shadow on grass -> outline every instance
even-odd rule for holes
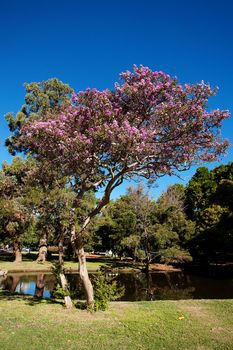
[[[0,300],[13,301],[17,300],[25,304],[25,305],[34,306],[42,304],[52,305],[59,305],[64,308],[65,308],[64,300],[62,299],[57,299],[37,297],[29,295],[26,295],[20,294],[16,292],[12,292],[4,290],[0,290]],[[72,299],[74,307],[75,308],[79,310],[87,310],[88,312],[86,302],[85,300],[78,300]]]
[[[13,262],[14,261],[14,257],[13,254],[8,254],[10,255],[0,255],[0,260],[4,262]]]
[[[64,304],[63,300],[49,298],[35,297],[30,295],[26,295],[15,292],[11,292],[6,290],[2,290],[1,292],[0,290],[0,300],[14,301],[15,300],[25,302],[25,304],[32,306],[37,305],[42,303],[45,304],[58,304],[62,305]]]

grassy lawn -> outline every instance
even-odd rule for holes
[[[8,262],[0,261],[0,269],[7,270],[10,272],[23,271],[44,271],[42,270],[47,271],[51,269],[52,263],[50,262],[45,262],[44,264],[38,263],[34,261],[24,261],[20,263]],[[89,270],[96,270],[100,268],[100,266],[104,265],[104,263],[98,262],[87,262],[87,266]],[[78,268],[78,263],[76,262],[68,261],[70,262],[65,262],[65,268],[75,270],[79,269]]]
[[[63,349],[84,350],[90,349],[101,350],[122,350],[157,349],[174,350],[179,349],[190,350],[195,349],[199,350],[216,349],[233,349],[233,300],[201,300],[141,302],[116,302],[111,304],[109,310],[92,314],[85,311],[64,309],[61,305],[44,300],[40,301],[24,296],[14,296],[0,295],[0,339],[1,349],[8,350],[20,350]]]
[[[10,272],[29,272],[38,271],[45,272],[50,270],[52,265],[51,261],[47,261],[44,263],[38,263],[34,260],[36,260],[37,254],[35,253],[28,254],[23,254],[23,261],[19,263],[13,262],[11,257],[0,257],[0,270],[7,270]],[[132,263],[132,260],[126,259],[122,261],[118,259],[113,259],[106,257],[99,257],[95,258],[87,258],[87,267],[89,271],[98,270],[101,266],[105,266],[113,270],[122,271],[126,272],[136,270],[144,266],[140,264],[136,264]],[[65,268],[70,270],[76,271],[78,267],[78,263],[71,261],[65,261]],[[58,256],[54,254],[53,256],[53,260],[58,260]]]
[[[41,271],[47,271],[51,269],[52,263],[50,262],[45,262],[44,264],[38,263],[35,261],[31,260],[27,260],[24,258],[23,262],[18,263],[7,261],[1,261],[0,259],[0,269],[7,270],[10,272],[14,272]],[[89,261],[91,262],[87,262],[87,266],[90,271],[99,269],[100,267],[101,266],[105,264],[104,262],[94,261]],[[78,262],[69,261],[65,263],[65,268],[73,270],[77,270],[78,268]]]

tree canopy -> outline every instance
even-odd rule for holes
[[[63,178],[72,186],[76,196],[72,207],[79,208],[87,192],[101,190],[103,194],[96,206],[91,208],[76,232],[74,226],[71,232],[71,239],[79,257],[80,275],[85,287],[88,303],[93,303],[93,290],[87,273],[84,249],[84,231],[90,222],[110,200],[111,192],[127,178],[142,177],[153,183],[160,176],[174,174],[202,161],[214,161],[227,149],[228,142],[221,139],[219,131],[223,120],[229,117],[229,111],[208,110],[208,99],[216,94],[216,89],[211,89],[210,85],[205,83],[180,85],[178,80],[162,72],[154,72],[146,66],[134,67],[133,72],[127,71],[121,74],[121,84],[116,83],[114,89],[101,91],[94,89],[73,93],[70,100],[70,88],[55,80],[49,82],[35,83],[27,86],[26,105],[20,115],[7,117],[13,136],[7,141],[11,152],[22,150],[35,158],[43,174],[49,173],[56,182]]]

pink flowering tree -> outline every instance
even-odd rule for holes
[[[125,180],[135,177],[142,177],[152,182],[164,175],[171,175],[187,169],[192,165],[204,161],[215,161],[225,150],[228,143],[220,138],[220,128],[223,120],[229,117],[229,112],[217,110],[207,111],[207,104],[209,97],[215,95],[216,89],[212,90],[208,84],[180,85],[177,80],[161,72],[154,72],[148,68],[134,66],[133,72],[127,71],[121,74],[121,84],[116,83],[113,91],[109,90],[99,91],[95,89],[88,89],[84,92],[73,94],[71,103],[64,104],[62,111],[46,113],[36,120],[28,122],[22,131],[21,142],[39,161],[48,163],[62,175],[75,179],[77,197],[75,203],[75,207],[79,205],[86,191],[101,189],[103,195],[97,205],[85,219],[79,232],[72,231],[72,241],[79,259],[79,271],[84,284],[88,304],[93,303],[93,289],[87,273],[85,255],[83,247],[83,234],[90,221],[109,201],[111,192]]]

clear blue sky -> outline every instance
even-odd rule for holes
[[[233,1],[229,0],[189,0],[133,0],[90,0],[86,1],[76,0],[39,0],[35,1],[17,0],[2,1],[0,3],[0,75],[1,79],[0,104],[0,161],[11,160],[4,146],[4,141],[8,134],[7,126],[4,120],[4,113],[17,111],[23,103],[24,93],[23,83],[28,82],[45,80],[52,77],[56,77],[69,84],[77,91],[95,87],[99,89],[112,88],[121,71],[132,68],[133,63],[147,65],[154,70],[162,70],[172,75],[176,75],[180,81],[193,83],[203,80],[219,87],[219,94],[210,101],[210,108],[228,109],[233,113]],[[170,184],[177,182],[177,179],[166,177],[158,182],[159,187],[150,191],[152,196],[156,196]],[[224,123],[223,134],[233,144],[233,118]],[[227,156],[221,161],[225,163],[233,160],[233,150],[231,146]],[[185,182],[189,180],[195,169],[182,174]],[[125,191],[126,184],[114,193],[114,198]]]

